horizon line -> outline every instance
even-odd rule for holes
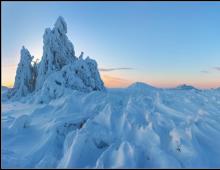
[[[184,85],[191,86],[197,89],[216,89],[220,88],[220,85],[215,87],[201,87],[190,84],[185,83],[181,83],[177,85],[169,86],[164,86],[166,87],[162,86],[154,85],[151,83],[149,83],[141,81],[136,81],[132,82],[125,86],[110,86],[105,84],[105,82],[103,81],[105,86],[106,86],[106,88],[114,89],[117,88],[127,88],[133,84],[138,83],[143,83],[147,85],[153,86],[155,88],[169,89],[176,88],[176,87]],[[14,84],[7,85],[3,83],[2,82],[1,87],[13,88]]]

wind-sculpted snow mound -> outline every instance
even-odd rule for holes
[[[88,93],[70,90],[65,95],[47,103],[39,104],[24,104],[17,102],[8,103],[3,103],[2,121],[3,121],[2,163],[5,168],[15,167],[26,168],[216,168],[220,166],[220,146],[219,142],[220,138],[220,127],[219,123],[220,119],[220,93],[216,90],[205,90],[201,91],[187,90],[170,90],[151,88],[147,85],[142,84],[135,88],[119,89],[109,89],[105,92],[99,91],[92,91]],[[60,74],[61,78],[57,79],[62,83],[62,74]]]

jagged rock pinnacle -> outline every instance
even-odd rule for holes
[[[101,78],[98,70],[96,61],[89,58],[83,59],[83,51],[78,58],[76,57],[73,45],[68,38],[66,34],[67,32],[67,25],[63,17],[59,16],[52,29],[49,28],[45,29],[45,32],[43,36],[43,55],[39,63],[31,61],[33,58],[25,47],[22,47],[21,54],[21,59],[17,69],[16,78],[15,84],[13,89],[10,93],[11,95],[24,96],[30,93],[35,92],[35,97],[41,101],[45,101],[46,102],[61,96],[65,93],[65,89],[69,89],[76,90],[84,92],[88,92],[96,90],[100,91],[105,90],[104,84]]]
[[[9,98],[13,97],[17,98],[25,96],[34,90],[34,76],[33,78],[34,72],[35,71],[33,68],[31,64],[33,58],[34,58],[24,46],[22,46],[22,48],[20,52],[20,61],[17,68],[16,73],[15,81],[14,86],[8,95]]]
[[[54,29],[58,29],[59,32],[62,33],[66,34],[67,32],[67,25],[63,17],[61,16],[59,16],[54,25]]]

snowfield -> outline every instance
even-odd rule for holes
[[[33,101],[34,95],[27,96],[24,101],[2,100],[2,164],[3,168],[113,168],[220,168],[220,89],[200,90],[193,88],[159,89],[143,83],[135,83],[127,88],[121,89],[106,89],[106,91],[97,91],[85,92],[74,90],[69,90],[61,97],[42,104]],[[1,92],[5,91],[5,87]]]

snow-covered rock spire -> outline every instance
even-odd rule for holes
[[[38,71],[38,75],[36,84],[36,88],[39,89],[41,88],[45,80],[52,72],[61,70],[65,65],[72,63],[76,60],[75,53],[73,45],[69,40],[66,34],[67,32],[67,25],[63,18],[60,15],[54,25],[54,27],[52,30],[49,28],[46,29],[43,38],[43,44],[44,42],[43,50],[43,54],[42,59],[39,64]]]
[[[21,60],[18,66],[17,70],[15,83],[14,88],[10,91],[9,96],[25,96],[29,93],[34,92],[33,95],[38,95],[34,97],[38,99],[40,103],[49,101],[58,97],[62,96],[66,90],[77,90],[82,92],[99,91],[104,91],[105,89],[104,84],[101,78],[98,70],[96,61],[89,58],[83,59],[83,51],[78,58],[76,57],[73,45],[69,40],[66,34],[67,32],[67,26],[63,18],[64,17],[58,17],[57,21],[56,21],[52,30],[49,28],[46,29],[43,38],[43,55],[39,63],[36,61],[34,62],[32,57],[27,49],[23,47],[21,51]]]
[[[31,64],[33,58],[27,49],[23,46],[20,52],[21,58],[20,56],[20,61],[17,68],[15,80],[14,86],[13,88],[8,95],[10,97],[20,97],[25,96],[29,93],[33,91],[35,86],[34,82],[35,80],[34,73],[35,75],[34,70]]]
[[[67,26],[66,22],[65,22],[63,17],[61,16],[59,16],[54,25],[54,29],[56,29],[62,34],[66,34],[67,32]]]

